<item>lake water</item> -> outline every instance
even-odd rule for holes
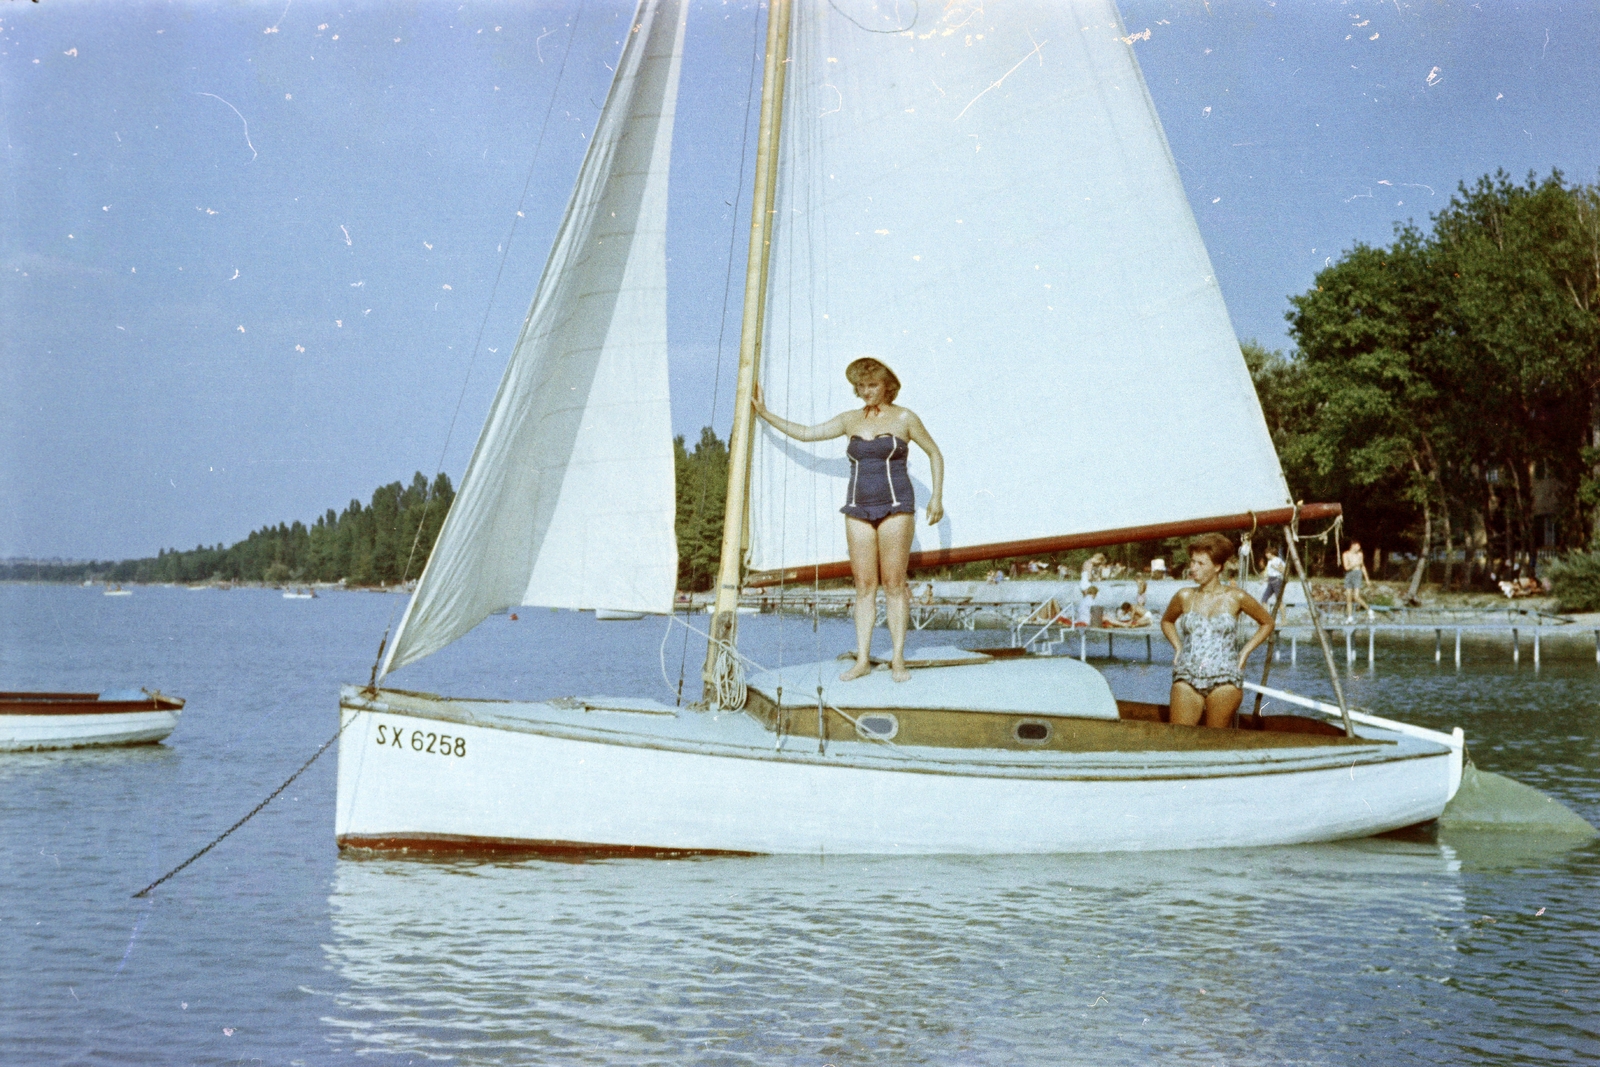
[[[337,684],[365,680],[386,624],[405,604],[399,596],[335,592],[307,602],[270,592],[141,588],[123,599],[76,587],[0,586],[0,690],[156,687],[189,700],[180,728],[161,747],[0,756],[0,1063],[116,1064],[554,1063],[943,1064],[1553,1064],[1600,1059],[1599,850],[1513,835],[1421,834],[1332,845],[1176,854],[1052,857],[455,862],[341,858],[333,844],[333,751],[252,821],[144,901],[130,897],[256,805],[335,731]],[[1600,675],[1591,650],[1549,651],[1540,671],[1486,649],[1458,671],[1433,665],[1429,648],[1379,650],[1374,672],[1362,660],[1348,689],[1363,707],[1439,728],[1463,725],[1477,763],[1543,789],[1600,823]],[[670,694],[684,659],[692,692],[701,650],[659,620],[601,624],[584,615],[529,609],[490,620],[455,647],[394,675],[394,685],[467,695]],[[742,647],[765,665],[835,654],[853,644],[845,622],[744,617]],[[1306,693],[1330,692],[1302,645],[1299,668],[1278,667],[1274,677]],[[1003,634],[914,634],[918,643],[981,643]]]

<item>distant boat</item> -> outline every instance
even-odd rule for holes
[[[302,589],[298,590],[285,590],[282,595],[284,599],[312,599],[317,597],[316,591],[309,589]]]
[[[109,587],[104,591],[103,595],[108,596],[131,596],[133,591],[122,589],[120,585]]]
[[[595,609],[595,618],[600,621],[634,621],[644,618],[647,613],[634,611],[606,609]]]
[[[0,692],[0,751],[60,749],[93,746],[121,746],[159,743],[175,729],[185,700],[142,689],[97,693],[27,692]]]

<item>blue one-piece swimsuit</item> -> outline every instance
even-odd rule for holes
[[[915,512],[914,492],[907,469],[906,460],[910,450],[910,442],[889,433],[870,439],[852,436],[847,447],[847,454],[851,463],[851,475],[847,495],[847,503],[840,510],[844,515],[878,525],[890,515]]]

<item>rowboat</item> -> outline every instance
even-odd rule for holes
[[[0,751],[12,751],[151,744],[164,740],[177,726],[185,700],[149,690],[129,690],[103,693],[27,692],[0,692]]]
[[[1110,0],[931,5],[770,3],[726,513],[699,705],[685,708],[630,694],[525,702],[458,699],[395,687],[388,676],[460,638],[490,614],[520,605],[671,614],[677,576],[666,322],[666,192],[687,3],[642,0],[531,308],[427,566],[367,685],[342,689],[335,838],[343,848],[674,856],[705,853],[1025,853],[1207,848],[1323,841],[1373,834],[1437,818],[1462,781],[1465,736],[1362,715],[1348,707],[1330,654],[1336,706],[1274,689],[1269,698],[1295,713],[1242,715],[1238,730],[1173,725],[1161,696],[1117,691],[1105,673],[1065,657],[926,649],[903,684],[880,672],[843,683],[834,659],[757,671],[737,649],[740,591],[816,584],[850,574],[838,511],[849,470],[840,441],[802,444],[756,426],[750,401],[758,379],[771,408],[811,425],[853,404],[841,370],[863,352],[892,364],[949,462],[943,521],[917,534],[912,569],[1287,524],[1292,558],[1298,522],[1340,511],[1292,501],[1213,273],[1127,34]],[[1126,412],[1137,410],[1161,435],[1123,434]],[[930,478],[915,456],[911,481],[925,495]]]

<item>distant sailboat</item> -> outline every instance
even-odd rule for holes
[[[945,520],[914,545],[913,565],[928,566],[1288,522],[1296,515],[1204,248],[1125,31],[1111,2],[924,5],[771,0],[726,522],[701,711],[628,696],[525,703],[453,699],[370,686],[342,690],[336,838],[343,847],[444,849],[489,847],[593,854],[1055,852],[1263,845],[1361,836],[1436,818],[1461,781],[1463,738],[1351,713],[1343,730],[1318,717],[1278,722],[1291,731],[1188,728],[1162,722],[1162,706],[1114,692],[1099,671],[1068,658],[996,657],[950,648],[925,653],[904,685],[881,673],[841,684],[834,659],[743,678],[736,649],[739,589],[847,575],[839,503],[848,469],[838,442],[805,445],[753,428],[749,398],[758,376],[771,406],[800,422],[818,422],[850,404],[842,367],[864,351],[890,362],[949,459]],[[449,515],[375,678],[445,647],[497,610],[520,605],[669,613],[676,579],[672,451],[667,390],[665,231],[670,148],[687,5],[679,0],[642,0],[532,307]],[[1171,474],[1172,442],[1205,461],[1207,477]],[[1161,427],[1160,436],[1120,432],[1132,410]]]
[[[118,585],[109,586],[104,590],[103,595],[112,597],[131,596],[133,591],[123,589],[119,583]]]

